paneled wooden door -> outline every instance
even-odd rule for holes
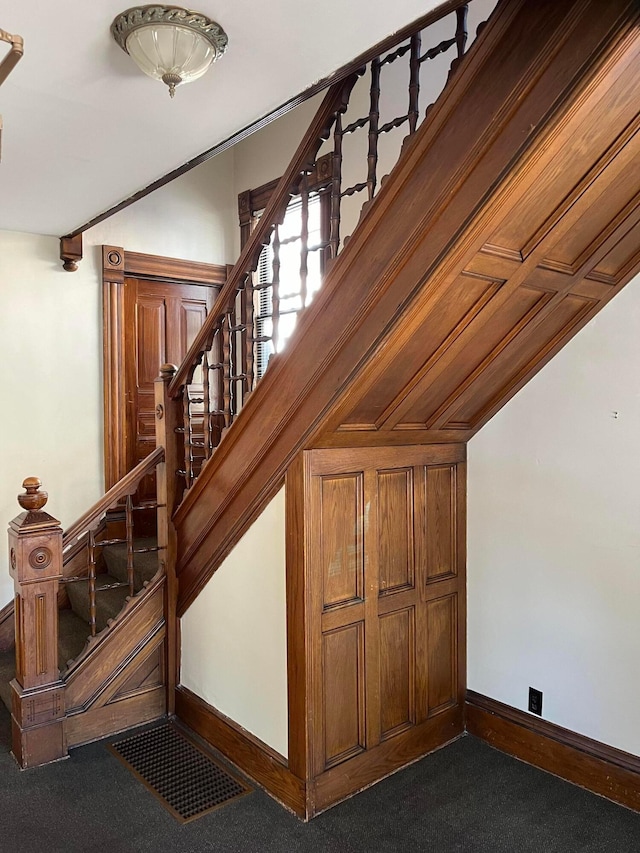
[[[105,488],[111,487],[153,449],[155,444],[153,386],[161,364],[169,362],[179,365],[226,279],[227,266],[124,251],[121,247],[103,246],[104,421]],[[153,484],[147,483],[144,490],[145,494]]]
[[[202,325],[212,305],[217,290],[203,285],[154,281],[125,277],[124,282],[125,364],[125,390],[127,402],[127,454],[129,471],[155,448],[155,417],[154,380],[158,377],[160,366],[164,363],[180,364]],[[140,499],[151,498],[152,495],[141,494]],[[145,489],[150,491],[150,482]]]
[[[319,810],[461,733],[465,683],[465,445],[441,446],[313,450],[304,453],[305,511],[305,588],[307,614],[308,709],[310,753],[307,773],[314,781],[314,808]],[[296,705],[294,683],[290,697]],[[299,742],[293,730],[289,741]],[[290,644],[290,660],[297,655]]]

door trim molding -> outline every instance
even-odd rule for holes
[[[110,489],[127,471],[126,408],[124,329],[124,281],[126,276],[149,279],[165,282],[188,283],[220,287],[226,282],[227,266],[127,251],[118,246],[102,245],[103,317],[103,436],[105,489]]]

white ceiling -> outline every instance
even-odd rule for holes
[[[0,171],[0,228],[61,236],[244,127],[352,59],[381,39],[439,5],[439,0],[325,0],[321,3],[305,0],[197,0],[196,9],[219,21],[229,36],[229,50],[202,79],[179,88],[171,101],[164,85],[144,76],[112,39],[109,30],[113,18],[128,6],[120,0],[0,0],[0,28],[24,38],[26,54],[0,89],[0,109],[4,125]]]

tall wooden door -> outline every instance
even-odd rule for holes
[[[154,380],[158,377],[160,366],[164,363],[180,364],[202,325],[217,293],[215,288],[203,285],[147,280],[125,277],[124,282],[125,371],[127,465],[129,471],[155,448],[155,419]],[[152,498],[152,481],[143,486],[140,499]]]
[[[106,490],[119,481],[154,446],[153,395],[153,380],[157,377],[160,365],[169,362],[179,365],[226,279],[227,266],[125,251],[122,247],[102,246],[104,381],[104,453]]]
[[[465,676],[465,449],[464,445],[423,446],[311,450],[304,453],[304,471],[299,471],[297,485],[287,476],[288,523],[304,530],[299,560],[292,551],[288,557],[289,608],[290,736],[289,766],[303,778],[311,779],[313,809],[319,810],[459,735],[462,731]],[[295,520],[296,508],[305,513],[302,528]],[[300,614],[307,613],[305,628]],[[307,679],[298,677],[306,669]]]

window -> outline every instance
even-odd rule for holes
[[[255,277],[254,292],[254,307],[256,350],[256,373],[258,380],[265,373],[271,353],[282,351],[296,324],[297,314],[311,302],[321,285],[321,265],[323,248],[320,194],[314,193],[308,199],[306,248],[303,241],[303,205],[300,198],[294,199],[289,205],[282,224],[276,230],[269,245],[263,248]]]

